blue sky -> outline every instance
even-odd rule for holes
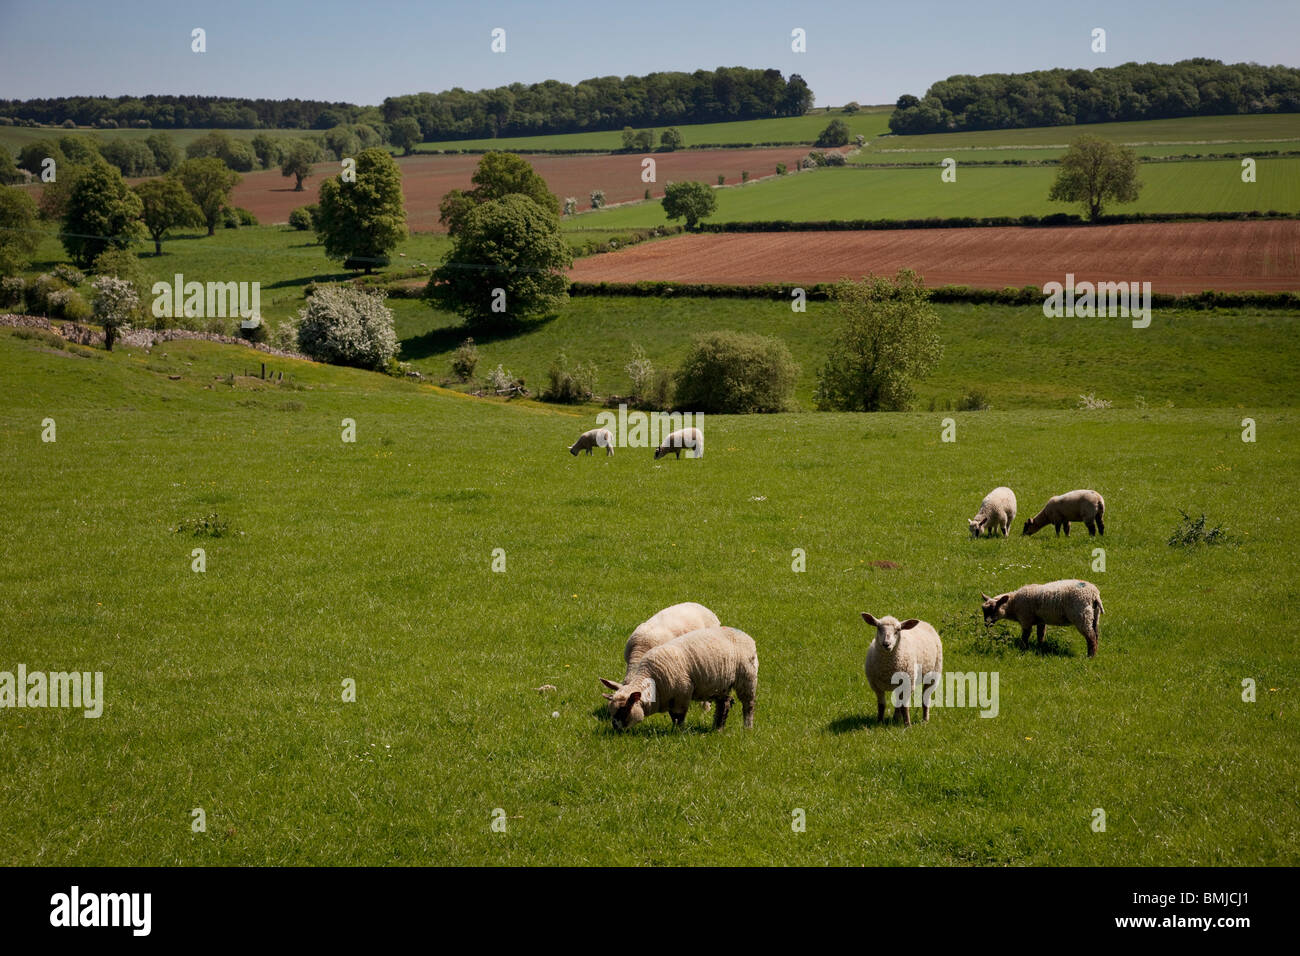
[[[1014,72],[1040,68],[1113,66],[1130,60],[1168,62],[1193,56],[1294,66],[1300,62],[1300,3],[1295,0],[1197,0],[1070,3],[1054,0],[987,2],[766,2],[742,3],[608,0],[424,3],[395,0],[316,0],[310,3],[234,0],[216,2],[0,0],[0,97],[180,93],[277,98],[293,97],[377,104],[386,96],[458,86],[473,90],[508,83],[731,66],[772,67],[804,76],[822,105],[893,102],[904,91],[920,95],[931,82],[958,73]],[[1108,52],[1100,55],[1090,50],[1092,28],[1107,29]],[[807,53],[792,53],[789,33],[797,26],[807,31]],[[507,51],[496,55],[489,49],[493,27],[506,29]],[[207,53],[190,52],[192,28],[207,30]]]

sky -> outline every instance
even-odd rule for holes
[[[1071,3],[1058,0],[991,0],[980,2],[754,0],[744,3],[661,0],[571,0],[564,2],[357,0],[187,2],[183,0],[0,0],[0,99],[85,95],[196,94],[275,99],[298,98],[378,105],[386,96],[459,87],[476,89],[554,79],[570,83],[597,76],[736,66],[775,69],[804,76],[822,106],[893,103],[903,92],[921,96],[931,83],[955,74],[1114,66],[1129,61],[1171,62],[1193,57],[1300,66],[1300,0],[1183,0]],[[1107,52],[1092,52],[1092,30],[1106,29]],[[206,31],[206,53],[190,51],[194,28]],[[806,53],[791,51],[791,31],[806,31]],[[505,53],[491,52],[493,29],[505,29]]]

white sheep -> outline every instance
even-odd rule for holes
[[[1015,519],[1017,508],[1016,498],[1013,491],[1008,487],[1000,486],[985,496],[975,518],[967,520],[972,537],[979,537],[982,533],[990,537],[999,530],[1003,537],[1007,537]]]
[[[902,621],[890,616],[878,619],[865,611],[860,614],[866,623],[876,628],[876,635],[868,649],[864,667],[869,684],[876,695],[878,704],[877,721],[883,723],[887,696],[899,693],[902,702],[895,698],[894,716],[901,716],[905,726],[911,726],[909,706],[913,688],[922,684],[923,722],[928,721],[931,696],[942,684],[942,642],[937,632],[930,624],[914,618]]]
[[[614,439],[610,430],[606,428],[596,428],[583,433],[568,450],[572,455],[576,456],[584,449],[588,455],[592,455],[594,447],[605,447],[607,457],[613,454]]]
[[[731,693],[733,688],[742,704],[745,728],[753,727],[757,685],[758,661],[755,642],[749,635],[731,627],[709,627],[696,630],[653,648],[641,657],[622,684],[603,678],[599,680],[614,693],[605,695],[614,728],[618,730],[632,727],[648,716],[663,711],[670,713],[675,728],[683,726],[691,700],[712,700],[715,704],[714,729],[724,727],[732,702]]]
[[[1058,537],[1063,529],[1068,538],[1070,522],[1082,521],[1086,525],[1090,536],[1099,533],[1104,535],[1104,522],[1105,502],[1100,494],[1091,490],[1077,490],[1052,497],[1039,513],[1024,523],[1023,535],[1031,535],[1048,525],[1053,525]]]
[[[664,438],[654,455],[656,461],[670,453],[675,453],[680,460],[682,448],[694,449],[694,457],[703,458],[704,435],[699,428],[691,427],[672,432]]]
[[[1086,638],[1089,658],[1096,655],[1099,641],[1098,620],[1104,611],[1098,587],[1086,581],[1071,579],[1042,584],[1029,584],[1015,591],[991,597],[982,593],[982,609],[986,628],[1003,619],[1016,621],[1022,626],[1021,644],[1027,648],[1031,629],[1036,626],[1039,646],[1044,642],[1045,625],[1073,625]]]
[[[716,614],[706,607],[696,602],[683,602],[664,608],[636,628],[626,642],[624,650],[625,666],[624,684],[634,665],[651,649],[692,631],[700,629],[720,626],[720,621]]]

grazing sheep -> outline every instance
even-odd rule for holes
[[[1091,535],[1099,533],[1104,535],[1104,520],[1105,504],[1101,494],[1091,490],[1076,490],[1065,494],[1052,497],[1039,513],[1024,523],[1023,535],[1031,535],[1050,524],[1059,536],[1063,527],[1068,538],[1070,522],[1083,521]]]
[[[1003,537],[1007,537],[1015,519],[1017,508],[1017,502],[1013,491],[1008,487],[1000,486],[989,493],[983,500],[977,515],[967,521],[973,538],[978,537],[983,533],[990,537],[999,530]]]
[[[702,458],[704,439],[701,429],[692,427],[681,429],[671,433],[665,437],[653,456],[656,461],[668,454],[674,452],[679,460],[683,448],[693,449],[697,458]]]
[[[926,691],[925,687],[940,688],[942,679],[942,642],[934,628],[923,620],[911,619],[900,622],[891,615],[878,619],[863,611],[861,615],[866,623],[876,628],[876,635],[868,649],[864,667],[868,681],[877,698],[878,708],[877,721],[883,723],[887,696],[902,688],[903,703],[895,703],[895,717],[901,715],[905,726],[911,726],[909,707],[913,688],[922,683],[923,722],[928,721],[932,690]],[[904,685],[895,679],[898,674],[908,675]]]
[[[614,693],[605,695],[614,728],[618,730],[632,727],[648,716],[663,711],[669,712],[675,727],[683,726],[691,700],[711,700],[715,703],[714,730],[724,727],[732,703],[731,692],[734,688],[742,704],[745,728],[753,727],[757,684],[758,662],[755,641],[746,634],[731,627],[709,627],[696,630],[649,650],[638,661],[622,684],[603,678],[599,680]]]
[[[1098,588],[1089,582],[1078,580],[1060,580],[1046,584],[1029,584],[1013,592],[991,597],[982,593],[982,608],[986,628],[1003,619],[1017,621],[1022,626],[1021,643],[1027,648],[1031,629],[1036,625],[1039,646],[1044,642],[1045,625],[1074,625],[1086,639],[1089,657],[1096,656],[1099,639],[1099,619],[1104,610]]]
[[[588,455],[592,454],[595,447],[605,447],[607,456],[613,455],[614,440],[611,431],[606,428],[598,428],[584,432],[570,448],[569,452],[576,457],[584,449]]]
[[[638,626],[626,642],[624,651],[625,665],[625,684],[635,664],[651,649],[692,631],[704,628],[720,627],[720,620],[711,610],[696,602],[683,602],[663,609]]]

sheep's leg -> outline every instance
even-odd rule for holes
[[[1045,623],[1041,621],[1037,623],[1037,639],[1039,647],[1043,645],[1045,633]]]
[[[883,724],[885,717],[885,700],[883,695],[877,693],[878,703],[877,722]]]
[[[1097,526],[1090,521],[1085,521],[1084,525],[1088,530],[1088,537],[1093,537],[1097,532]]]
[[[729,694],[715,699],[714,730],[723,728],[727,720],[733,701]]]
[[[909,707],[906,704],[900,707],[896,707],[896,715],[901,713],[902,720],[904,727],[910,727],[911,723]]]
[[[1099,512],[1096,518],[1096,523],[1099,533],[1104,537],[1104,522],[1103,517]]]
[[[1084,637],[1087,643],[1089,657],[1096,657],[1099,638],[1097,626],[1097,621],[1090,610],[1085,612],[1082,620],[1080,630]]]
[[[930,709],[930,693],[927,689],[927,686],[923,676],[922,682],[923,684],[922,700],[923,722],[928,722]],[[934,678],[929,683],[928,687],[934,687],[937,682]]]
[[[756,699],[752,697],[742,702],[742,708],[744,727],[749,730],[753,727],[756,704]]]
[[[680,711],[670,711],[670,715],[675,729],[684,728],[684,725],[687,714],[687,710],[683,709]]]
[[[1063,522],[1064,532],[1065,536],[1068,538],[1070,534],[1070,522],[1068,521]]]
[[[1021,645],[1022,649],[1028,649],[1029,645],[1029,637],[1033,626],[1031,623],[1022,625]]]

